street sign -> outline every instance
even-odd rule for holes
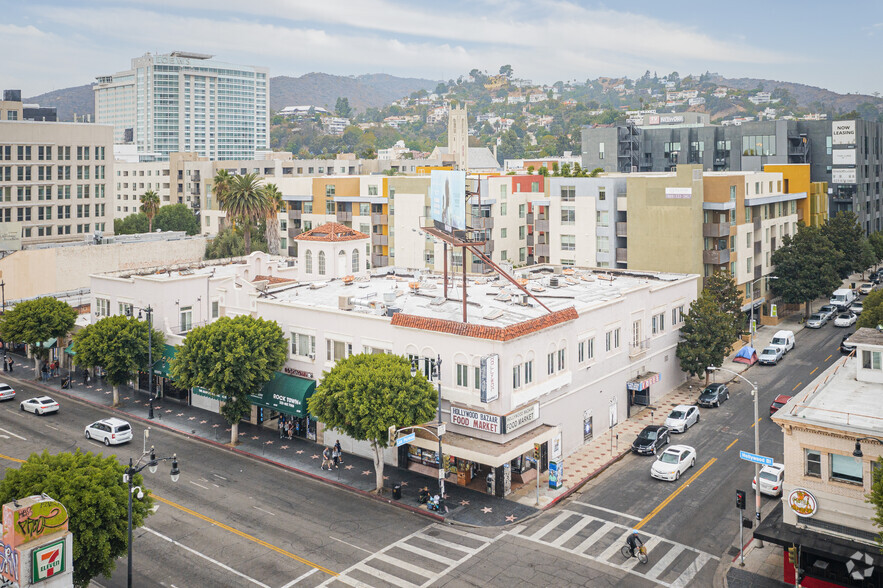
[[[396,441],[396,446],[398,447],[409,443],[415,440],[416,436],[414,432],[400,437]]]
[[[759,463],[757,464],[772,466],[774,462],[773,458],[755,454],[742,450],[740,453],[740,459],[754,463]]]
[[[439,436],[443,436],[446,432],[446,427],[445,423],[442,423],[437,425],[437,435]]]

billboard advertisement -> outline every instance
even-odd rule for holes
[[[857,184],[856,175],[856,168],[834,168],[832,171],[832,184]]]
[[[832,151],[832,163],[835,165],[856,165],[856,149],[837,149]]]
[[[466,176],[465,171],[432,170],[430,191],[431,203],[431,216],[432,220],[443,225],[447,231],[466,229],[466,209],[465,184]]]
[[[855,121],[834,121],[832,124],[832,145],[854,145],[856,142],[856,125]]]

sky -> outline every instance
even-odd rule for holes
[[[475,68],[495,74],[503,64],[511,64],[515,76],[539,83],[625,76],[636,78],[648,70],[662,76],[675,70],[682,76],[712,71],[727,77],[765,78],[818,86],[840,93],[883,93],[883,1],[853,0],[843,3],[815,0],[744,0],[740,2],[632,0],[628,3],[569,0],[457,0],[437,2],[392,0],[248,0],[90,0],[0,0],[0,89],[21,89],[24,97],[95,81],[95,77],[129,69],[131,59],[147,52],[166,53],[177,50],[214,54],[220,61],[269,67],[272,75],[298,76],[311,72],[347,75],[377,73],[442,80],[455,79]]]

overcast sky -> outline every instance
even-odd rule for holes
[[[708,70],[729,77],[756,77],[803,83],[841,92],[883,93],[883,1],[853,0],[843,3],[814,0],[743,0],[739,3],[636,0],[604,3],[586,0],[482,0],[429,2],[392,0],[307,1],[295,0],[93,0],[0,0],[0,85],[5,89],[19,88],[27,96],[94,81],[95,77],[130,68],[130,59],[146,52],[165,53],[176,50],[210,53],[224,61],[270,67],[272,75],[298,76],[310,72],[350,75],[377,73],[445,80],[467,74],[473,67],[495,73],[502,64],[511,64],[515,75],[540,83],[624,75],[635,78],[649,70],[661,76],[672,71],[697,74]]]

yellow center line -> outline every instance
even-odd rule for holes
[[[632,528],[635,530],[639,530],[663,509],[682,491],[687,487],[700,475],[714,463],[717,458],[713,458],[703,466],[684,483],[670,495],[650,513]]]
[[[233,528],[190,509],[154,494],[151,495],[161,502],[225,530],[269,549],[332,576],[338,576],[338,573],[328,569],[255,537],[251,535]]]
[[[737,438],[731,442],[726,448],[725,451],[729,450],[738,440],[738,438]]]
[[[817,370],[818,372],[819,367],[817,365],[817,367],[813,369],[810,373],[810,375],[813,375]]]
[[[828,356],[824,361],[827,361],[834,355],[832,354]]]
[[[756,422],[752,424],[750,428],[754,428],[757,423],[761,422],[762,418],[759,418]]]
[[[0,454],[0,459],[4,459],[19,463],[23,463],[26,461],[24,460]]]
[[[800,382],[792,389],[792,393],[793,392],[799,388],[802,384],[802,382]]]

